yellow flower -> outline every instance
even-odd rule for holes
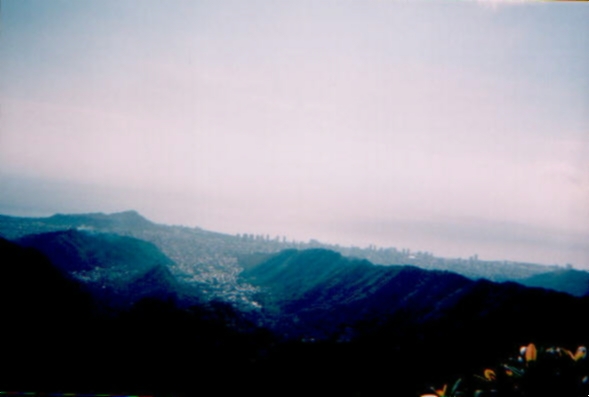
[[[485,379],[489,381],[493,381],[496,380],[496,374],[493,370],[489,369],[485,369],[484,371],[484,375]]]
[[[587,348],[584,346],[579,346],[576,351],[576,352],[573,357],[574,360],[577,361],[582,360],[580,359],[585,359],[587,355]]]
[[[525,352],[525,358],[526,362],[529,362],[536,361],[537,355],[537,351],[535,345],[532,343],[531,343],[526,347]]]

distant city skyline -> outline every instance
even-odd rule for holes
[[[99,2],[4,0],[0,13],[0,213],[18,215],[50,215],[56,212],[113,212],[134,209],[155,222],[199,227],[230,234],[249,233],[360,246],[372,244],[432,252],[438,256],[507,260],[589,267],[589,10],[583,3],[488,1],[352,1],[330,2],[292,1],[103,1]]]

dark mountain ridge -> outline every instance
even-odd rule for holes
[[[3,261],[20,274],[20,282],[4,277],[7,290],[1,306],[9,319],[26,318],[24,325],[16,321],[3,369],[14,389],[34,379],[36,388],[99,385],[110,390],[182,391],[191,395],[201,392],[199,380],[221,373],[233,382],[216,386],[219,392],[255,391],[262,395],[276,395],[276,385],[292,393],[311,395],[380,395],[394,384],[395,395],[413,395],[424,380],[453,378],[474,367],[479,368],[530,341],[572,346],[585,343],[589,325],[574,320],[589,310],[589,300],[535,288],[530,289],[514,283],[498,284],[483,280],[475,281],[446,271],[428,271],[412,266],[379,266],[324,249],[288,250],[273,255],[263,254],[241,258],[242,267],[248,269],[238,276],[257,288],[251,296],[261,303],[260,311],[242,315],[231,306],[215,302],[186,306],[150,290],[170,275],[165,269],[176,266],[153,245],[129,237],[79,230],[67,230],[22,238],[28,249],[3,240],[9,249],[33,254],[57,275],[47,286],[35,271],[26,273],[22,261],[12,261],[0,251]],[[36,302],[54,302],[52,284],[70,283],[75,289],[63,299],[68,303],[77,293],[103,300],[81,275],[99,270],[105,273],[100,285],[114,285],[133,304],[119,308],[108,316],[75,306],[59,314]],[[45,354],[61,358],[48,370],[40,358]],[[27,293],[20,293],[24,303],[12,303],[13,285]],[[40,251],[31,251],[35,244],[58,262],[54,265]],[[36,361],[32,366],[17,358],[24,353]],[[249,318],[273,330],[274,336],[252,323]],[[54,316],[65,321],[46,329]],[[137,375],[128,372],[129,364],[137,368]],[[41,287],[24,288],[30,282]]]
[[[169,269],[174,263],[153,244],[130,237],[70,229],[70,230],[31,235],[16,240],[19,245],[36,249],[42,253],[65,275],[80,282],[96,297],[107,306],[122,307],[129,307],[141,299],[148,297],[156,297],[160,299],[177,299],[177,283]]]
[[[510,282],[498,284],[483,280],[474,281],[453,273],[438,271],[428,271],[410,266],[377,266],[365,261],[346,258],[337,253],[324,250],[310,250],[302,251],[288,250],[266,259],[256,266],[251,264],[241,276],[260,289],[256,297],[274,321],[274,328],[300,336],[306,335],[316,338],[346,338],[342,333],[346,328],[362,329],[362,333],[370,332],[371,326],[375,329],[387,322],[401,321],[400,328],[404,329],[424,324],[444,323],[444,328],[464,332],[480,322],[480,328],[510,328],[517,324],[519,329],[511,332],[518,333],[525,328],[532,336],[534,328],[549,333],[544,318],[551,315],[575,316],[587,309],[588,299],[578,300],[569,295],[536,288],[529,288]],[[357,328],[354,324],[366,325]],[[580,335],[578,331],[568,331]]]
[[[0,390],[25,390],[40,393],[54,393],[58,392],[83,393],[109,392],[118,395],[140,394],[145,395],[194,395],[203,388],[195,379],[195,375],[211,379],[222,372],[244,385],[251,371],[248,366],[262,348],[271,344],[271,335],[259,330],[226,304],[212,302],[182,308],[160,294],[137,294],[142,287],[152,289],[151,280],[161,281],[162,267],[152,266],[133,283],[133,305],[126,305],[108,313],[99,310],[101,297],[88,290],[87,284],[63,271],[38,250],[31,247],[23,247],[0,237],[0,317],[3,322],[3,337],[0,341],[2,356],[0,363]],[[61,247],[66,246],[59,235],[48,236]],[[220,385],[215,388],[221,393],[230,391],[232,385]],[[33,241],[42,240],[47,248],[46,235],[34,236]],[[89,236],[77,236],[75,231],[73,238],[83,240]]]
[[[550,272],[538,274],[518,281],[523,285],[531,287],[537,287],[546,288],[558,291],[569,293],[575,296],[589,296],[589,272],[572,269],[558,269],[558,270]]]
[[[496,281],[516,281],[538,274],[560,269],[557,267],[507,261],[483,261],[476,258],[461,259],[438,258],[427,252],[411,252],[405,249],[368,247],[364,248],[324,244],[314,240],[307,242],[288,241],[284,238],[245,234],[236,236],[206,231],[199,228],[160,225],[150,222],[133,210],[109,215],[100,213],[71,215],[57,215],[47,218],[23,218],[0,216],[0,235],[13,240],[28,234],[75,228],[91,228],[98,231],[126,235],[149,241],[155,244],[178,265],[175,276],[205,285],[210,285],[211,278],[219,279],[218,274],[224,274],[221,278],[228,281],[211,292],[213,297],[223,299],[226,289],[232,290],[230,294],[246,304],[252,291],[246,286],[235,286],[235,275],[240,269],[235,267],[238,258],[256,253],[276,253],[286,249],[299,249],[322,248],[339,252],[345,256],[366,259],[372,263],[386,265],[396,264],[411,265],[426,269],[452,271],[473,279],[484,278]]]
[[[258,257],[259,262],[247,261],[247,269],[241,276],[260,288],[256,297],[262,304],[268,325],[278,333],[296,341],[302,341],[304,348],[292,341],[292,348],[275,358],[288,369],[290,362],[308,363],[307,357],[313,357],[312,369],[305,373],[310,375],[322,367],[338,368],[350,388],[364,390],[367,395],[378,395],[395,383],[397,395],[413,395],[410,390],[417,390],[404,384],[418,384],[420,379],[458,379],[464,372],[481,371],[500,357],[507,355],[532,341],[539,344],[577,347],[587,343],[589,325],[576,319],[589,311],[589,300],[540,288],[528,288],[513,282],[496,283],[485,280],[472,280],[449,272],[429,271],[410,266],[377,266],[365,261],[350,259],[326,250],[289,250],[267,258]],[[278,370],[275,376],[286,378]]]
[[[109,214],[99,213],[77,214],[56,214],[46,219],[47,223],[66,227],[73,224],[85,224],[90,228],[117,228],[123,230],[137,228],[149,228],[156,225],[144,217],[134,210],[129,210],[121,212]]]

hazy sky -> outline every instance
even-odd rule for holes
[[[0,13],[0,212],[21,215],[49,215],[55,212],[111,212],[134,208],[152,220],[231,233],[259,233],[345,244],[392,246],[431,251],[440,256],[479,256],[486,259],[509,259],[589,267],[589,12],[588,4],[475,1],[113,1],[3,0]]]

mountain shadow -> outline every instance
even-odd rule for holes
[[[84,334],[90,325],[95,308],[90,295],[75,281],[65,276],[39,251],[29,248],[24,248],[0,238],[0,317],[2,321],[2,335],[1,344],[2,358],[0,366],[2,390],[23,390],[26,385],[37,386],[34,376],[41,377],[47,365],[52,365],[56,372],[70,370],[65,362],[74,362],[80,358],[79,350],[65,347],[83,347]]]
[[[61,392],[93,393],[97,391],[117,394],[194,395],[213,388],[220,393],[238,390],[238,385],[246,386],[253,375],[252,362],[256,361],[262,351],[273,343],[273,336],[246,320],[229,305],[218,302],[183,307],[159,293],[138,295],[136,291],[146,284],[148,289],[153,289],[153,280],[160,280],[164,266],[145,266],[146,271],[132,280],[133,294],[118,293],[117,298],[130,297],[135,303],[106,313],[100,309],[103,297],[95,294],[82,279],[70,275],[90,263],[99,263],[84,242],[89,236],[75,232],[65,232],[52,235],[32,236],[25,241],[37,244],[62,262],[59,266],[53,264],[46,255],[35,248],[21,246],[0,238],[0,315],[2,326],[0,373],[0,390],[20,390],[50,393]],[[209,380],[222,373],[236,381],[212,386]],[[74,262],[76,258],[82,260],[77,267]],[[110,241],[113,236],[100,236]],[[49,250],[51,240],[56,246]]]

